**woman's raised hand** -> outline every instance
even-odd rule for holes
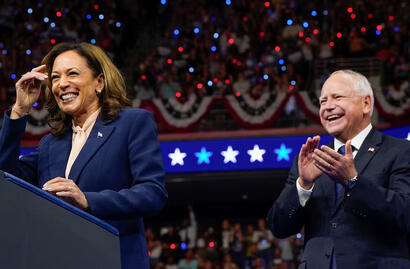
[[[29,114],[33,105],[38,99],[40,95],[42,84],[47,78],[47,74],[44,73],[46,69],[46,65],[41,65],[33,69],[25,74],[17,81],[16,86],[16,101],[13,106],[12,113],[16,114],[17,117],[11,117],[14,118],[18,118],[24,115]]]

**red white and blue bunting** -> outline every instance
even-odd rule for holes
[[[167,99],[140,100],[136,99],[133,100],[133,106],[143,108],[152,111],[165,128],[174,132],[183,132],[192,131],[198,124],[205,115],[210,111],[215,100],[221,100],[233,118],[242,126],[247,129],[268,128],[274,123],[284,110],[290,96],[294,96],[299,107],[309,119],[320,122],[319,115],[319,102],[320,88],[319,83],[317,80],[313,91],[294,91],[278,93],[272,92],[266,92],[256,100],[247,94],[239,95],[241,96],[229,95],[223,97],[213,96],[206,96],[204,97],[193,94],[182,104],[177,98]],[[370,77],[370,81],[373,87],[375,100],[375,107],[380,115],[381,115],[392,123],[407,121],[410,119],[410,85],[409,81],[404,81],[398,85],[381,88],[380,77]],[[48,112],[44,109],[39,110],[33,110],[28,119],[25,137],[28,139],[39,139],[50,130],[47,121]]]
[[[380,114],[391,122],[408,121],[410,118],[410,84],[407,80],[400,83],[396,85],[391,85],[384,88],[380,87],[379,78],[376,77],[370,80],[371,84],[374,85],[373,88],[375,99],[375,106]]]
[[[252,129],[261,128],[266,128],[274,122],[280,115],[286,105],[290,95],[290,92],[284,92],[276,93],[272,91],[263,93],[257,100],[253,99],[250,95],[244,94],[239,96],[231,95],[224,97],[224,102],[233,118],[239,122],[243,127]]]

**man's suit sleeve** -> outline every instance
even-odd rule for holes
[[[19,159],[20,151],[20,143],[24,135],[27,119],[24,117],[17,119],[10,119],[10,110],[4,113],[3,125],[0,134],[0,170],[7,172],[34,184],[37,177],[37,169],[38,153],[36,152],[31,153]]]
[[[167,198],[167,193],[165,187],[165,175],[162,164],[162,160],[155,122],[151,113],[145,111],[136,115],[134,122],[128,122],[132,125],[128,137],[123,139],[128,139],[128,150],[130,166],[132,177],[132,186],[118,191],[110,190],[106,190],[98,192],[84,192],[88,201],[91,213],[96,216],[102,218],[120,219],[127,218],[132,216],[139,217],[156,214],[162,209]],[[116,166],[111,168],[115,170]],[[124,122],[122,124],[129,124]]]
[[[294,160],[293,165],[289,173],[287,181],[285,187],[271,209],[268,214],[267,220],[268,226],[275,236],[279,238],[285,238],[290,236],[299,232],[303,226],[305,217],[304,208],[300,204],[299,198],[296,185],[296,181],[298,177],[298,171],[297,156]]]
[[[379,153],[384,155],[384,159],[376,160],[381,165],[386,167],[382,173],[374,174],[368,173],[359,174],[357,182],[347,195],[345,209],[357,217],[383,228],[388,233],[409,233],[410,224],[410,145],[407,141],[399,141],[405,143],[395,143],[387,148],[394,158],[390,160],[386,153]]]

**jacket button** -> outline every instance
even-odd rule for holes
[[[331,224],[332,228],[337,228],[337,223],[334,222]]]

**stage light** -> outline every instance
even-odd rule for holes
[[[104,15],[102,14],[101,14],[98,16],[100,20],[103,20],[104,19]]]
[[[173,34],[176,36],[178,36],[180,33],[179,29],[174,29]]]
[[[26,52],[27,55],[30,55],[31,54],[31,50],[29,49],[27,49]]]
[[[213,35],[213,38],[216,39],[220,36],[219,35],[216,31]]]
[[[304,28],[308,28],[309,27],[309,23],[305,21],[305,23],[304,21],[302,25]]]
[[[293,20],[292,19],[288,19],[287,21],[287,25],[289,25],[289,26],[293,24]]]
[[[96,45],[96,40],[94,38],[90,40],[90,43],[94,45],[95,43]]]
[[[197,34],[200,32],[200,29],[197,27],[195,27],[193,31],[196,35]]]
[[[315,17],[317,15],[317,11],[315,10],[314,9],[311,13],[311,15]]]
[[[44,17],[43,20],[44,23],[48,23],[49,22],[49,18],[48,17]]]
[[[212,46],[211,49],[212,52],[215,52],[217,50],[216,46]]]
[[[33,13],[33,9],[32,8],[28,8],[27,11],[28,14],[32,14]]]
[[[88,19],[89,21],[92,17],[92,15],[88,14],[86,16],[87,21]]]

